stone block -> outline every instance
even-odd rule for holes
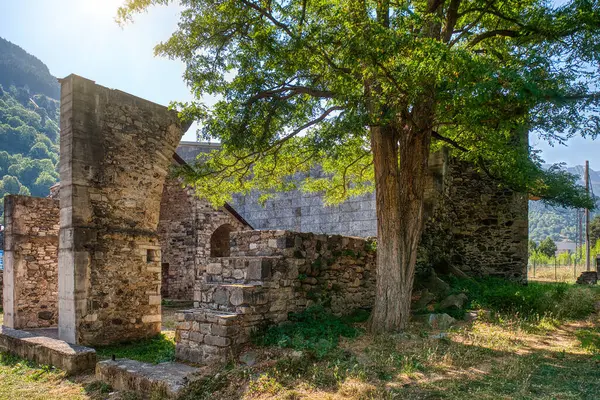
[[[171,363],[151,364],[125,359],[100,361],[96,367],[96,378],[108,384],[116,390],[125,391],[131,391],[146,397],[176,399],[187,384],[199,370],[193,367],[179,363]],[[193,359],[197,362],[202,362],[193,351],[183,351],[188,359]],[[177,349],[180,354],[182,349]]]
[[[69,375],[73,375],[93,370],[96,363],[96,353],[94,349],[76,345],[72,345],[60,340],[25,331],[12,329],[0,326],[0,350],[4,351],[43,365],[51,365],[64,371]]]

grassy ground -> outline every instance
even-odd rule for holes
[[[215,378],[208,378],[192,387],[187,398],[194,399],[468,399],[600,399],[600,318],[593,311],[600,294],[598,290],[561,284],[555,285],[533,284],[526,287],[495,281],[480,283],[462,281],[453,283],[454,290],[468,293],[471,307],[482,309],[475,321],[459,323],[446,332],[432,331],[424,323],[414,322],[408,331],[401,334],[377,336],[362,334],[357,337],[350,331],[335,348],[321,341],[329,341],[331,331],[343,332],[335,322],[322,330],[322,321],[316,320],[314,326],[303,326],[301,320],[296,332],[291,328],[266,333],[268,343],[279,343],[282,348],[276,346],[249,349],[259,361],[251,367],[232,363]],[[315,330],[321,331],[320,338],[312,335]],[[365,328],[365,324],[354,324],[355,328]]]
[[[594,312],[594,305],[600,298],[600,290],[566,285],[533,284],[526,287],[495,281],[476,283],[469,281],[453,282],[454,291],[468,293],[471,309],[481,309],[475,321],[459,323],[441,335],[420,322],[413,323],[408,331],[401,334],[376,336],[365,333],[364,318],[342,319],[311,313],[296,317],[295,324],[263,332],[246,350],[245,359],[256,359],[251,367],[236,360],[193,384],[184,399],[366,399],[600,399],[600,316]],[[116,399],[119,395],[108,395],[110,389],[88,376],[67,379],[59,372],[3,355],[0,359],[0,399]],[[128,352],[138,357],[145,357],[153,353],[152,344],[146,348],[133,348],[125,346],[114,351]],[[121,394],[123,399],[135,397]]]

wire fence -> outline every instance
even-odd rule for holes
[[[527,272],[528,280],[533,281],[560,282],[566,282],[570,283],[575,282],[580,273],[586,270],[585,260],[581,260],[580,262],[562,262],[557,258],[553,260],[545,260],[545,262],[540,262],[535,259],[530,259],[528,263],[528,270]],[[596,270],[596,259],[591,260],[590,270]]]

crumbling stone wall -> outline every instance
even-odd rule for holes
[[[182,187],[180,181],[175,178],[168,178],[164,188],[161,203],[158,232],[161,248],[163,274],[161,292],[164,298],[187,300],[192,300],[197,265],[206,265],[206,260],[210,255],[210,237],[220,227],[225,225],[230,226],[233,231],[249,229],[248,225],[233,215],[224,207],[216,209],[205,201],[197,198],[190,189]]]
[[[10,195],[5,197],[4,210],[6,228],[5,233],[5,270],[4,325],[17,329],[56,326],[58,318],[58,267],[57,263],[59,222],[59,202],[52,199]]]
[[[164,181],[176,147],[184,130],[175,111],[122,92],[97,85],[92,81],[73,75],[61,80],[60,195],[59,308],[59,337],[71,343],[98,345],[143,338],[159,333],[161,324],[160,287],[161,282],[160,245],[157,231]]]
[[[179,312],[176,334],[178,358],[198,363],[223,361],[228,354],[235,353],[259,325],[277,323],[287,320],[289,313],[300,311],[316,303],[321,304],[335,314],[347,314],[359,308],[371,308],[374,301],[375,271],[375,249],[372,241],[360,238],[320,235],[283,231],[245,231],[231,234],[231,257],[210,258],[206,268],[200,269],[195,294],[195,309]]]
[[[526,280],[528,252],[527,248],[528,232],[528,201],[526,195],[513,192],[485,175],[474,170],[473,166],[449,157],[448,172],[444,177],[443,190],[439,192],[437,203],[432,217],[428,222],[421,241],[419,264],[421,268],[432,266],[442,272],[451,272],[448,268],[456,268],[471,276],[495,276],[518,280]]]

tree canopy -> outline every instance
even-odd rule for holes
[[[453,156],[473,163],[480,171],[514,189],[543,198],[548,202],[593,207],[593,202],[575,182],[575,177],[556,166],[544,171],[539,154],[528,146],[528,134],[536,134],[551,142],[561,142],[576,134],[595,137],[599,128],[598,101],[600,11],[596,0],[575,0],[557,8],[542,0],[374,0],[182,0],[183,10],[178,29],[168,41],[157,46],[156,53],[183,60],[186,65],[185,77],[198,101],[182,105],[182,117],[203,122],[202,136],[220,138],[223,147],[186,170],[187,181],[202,195],[218,205],[236,193],[257,189],[269,196],[276,191],[296,188],[324,191],[330,203],[376,189],[378,242],[376,295],[370,328],[377,332],[403,330],[408,323],[417,252],[424,222],[424,197],[429,153],[442,145],[454,148]],[[168,4],[170,0],[128,0],[118,14],[122,22],[153,4]],[[205,107],[199,100],[210,94],[220,99],[213,107]]]
[[[529,132],[555,143],[562,143],[575,134],[594,137],[598,131],[597,63],[598,59],[598,6],[596,1],[576,0],[556,8],[543,1],[465,1],[404,1],[396,2],[318,1],[184,0],[179,28],[168,41],[157,46],[156,53],[186,62],[185,78],[199,101],[183,105],[183,117],[203,121],[202,137],[220,139],[224,151],[207,158],[188,176],[200,193],[217,204],[229,199],[232,193],[258,189],[266,194],[299,186],[307,190],[325,190],[330,203],[373,190],[372,160],[367,127],[404,115],[409,119],[412,106],[426,95],[435,99],[434,149],[443,144],[455,149],[454,156],[474,162],[481,171],[512,187],[557,204],[588,206],[592,205],[571,175],[556,167],[544,171],[538,153],[526,145]],[[130,0],[119,12],[121,22],[152,4],[168,4],[169,0]],[[298,181],[289,180],[290,175],[307,172],[319,164],[327,175]],[[379,101],[374,105],[365,89],[365,81],[376,81]],[[210,109],[199,100],[208,94],[221,99]],[[422,30],[426,24],[440,32],[440,38],[429,38]],[[385,25],[376,16],[378,7],[388,7]]]

